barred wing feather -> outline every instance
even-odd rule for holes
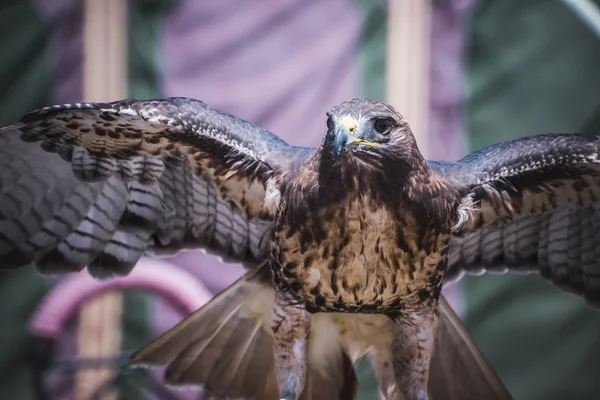
[[[584,297],[588,303],[598,306],[600,301],[600,142],[597,138],[574,134],[546,134],[516,140],[491,146],[474,153],[455,163],[431,162],[433,168],[457,184],[470,205],[471,217],[452,237],[446,280],[455,280],[465,272],[478,274],[488,271],[539,272],[543,277],[562,289]]]
[[[92,274],[101,278],[127,274],[144,253],[168,254],[187,248],[203,248],[226,259],[254,266],[263,263],[267,256],[267,239],[272,226],[271,218],[264,206],[266,182],[273,174],[279,158],[288,160],[295,150],[273,134],[238,118],[209,108],[202,102],[184,97],[148,101],[128,100],[110,103],[86,103],[50,107],[27,114],[18,124],[0,129],[0,267],[5,269],[34,262],[42,272],[53,273],[79,270],[87,266]]]

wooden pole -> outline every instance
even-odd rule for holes
[[[387,101],[397,109],[406,119],[410,125],[422,153],[426,156],[428,145],[429,86],[430,19],[431,7],[430,0],[389,0],[388,13],[388,28],[387,73]]]
[[[124,98],[126,94],[126,0],[84,0],[84,60],[83,87],[84,101],[108,101]],[[117,357],[121,351],[122,294],[117,291],[98,296],[85,303],[80,310],[77,340],[79,358],[110,358]],[[75,379],[75,400],[88,400],[102,384],[117,375],[118,369],[111,367],[78,370]],[[107,399],[117,399],[116,393],[105,397]]]
[[[84,96],[86,101],[109,101],[123,98],[127,95],[126,66],[126,45],[127,41],[126,26],[126,14],[127,0],[84,0]]]

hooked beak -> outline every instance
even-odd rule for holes
[[[335,139],[334,146],[336,155],[340,155],[343,149],[347,146],[359,140],[353,134],[355,129],[355,125],[353,119],[349,117],[343,117],[339,122],[335,132]]]
[[[348,129],[344,126],[340,126],[340,127],[336,129],[335,136],[335,140],[334,144],[336,155],[339,156],[342,151],[346,146],[351,144],[357,141],[358,139],[351,135]]]
[[[335,131],[334,149],[335,149],[336,156],[339,156],[343,150],[347,147],[352,144],[362,144],[375,147],[379,145],[375,142],[368,141],[354,136],[356,128],[355,127],[355,122],[353,118],[348,116],[344,116],[338,123],[338,125]]]

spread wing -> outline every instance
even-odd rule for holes
[[[91,273],[100,277],[127,274],[144,253],[167,254],[187,248],[199,248],[250,266],[262,263],[266,258],[266,245],[272,222],[264,207],[266,182],[276,173],[279,160],[287,161],[301,153],[271,133],[231,115],[212,110],[200,101],[183,97],[149,101],[129,100],[110,103],[86,103],[48,107],[26,115],[18,124],[0,129],[0,269],[35,263],[41,271],[51,273],[79,270],[87,265]]]
[[[487,271],[536,271],[556,286],[584,297],[589,304],[600,305],[600,161],[599,157],[600,141],[596,138],[572,134],[547,134],[520,139],[491,146],[476,152],[455,163],[432,163],[433,167],[458,185],[463,194],[470,196],[464,208],[466,212],[472,211],[472,216],[451,240],[448,270],[446,276],[450,280],[455,279],[465,272],[478,274]]]

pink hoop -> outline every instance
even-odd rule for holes
[[[164,297],[187,314],[192,313],[210,300],[213,296],[206,287],[192,274],[165,261],[147,258],[143,258],[128,276],[105,281],[97,281],[86,272],[70,274],[55,286],[38,307],[30,322],[29,330],[34,336],[50,339],[57,339],[60,335],[65,324],[74,312],[87,300],[105,292],[115,290],[144,290]]]

